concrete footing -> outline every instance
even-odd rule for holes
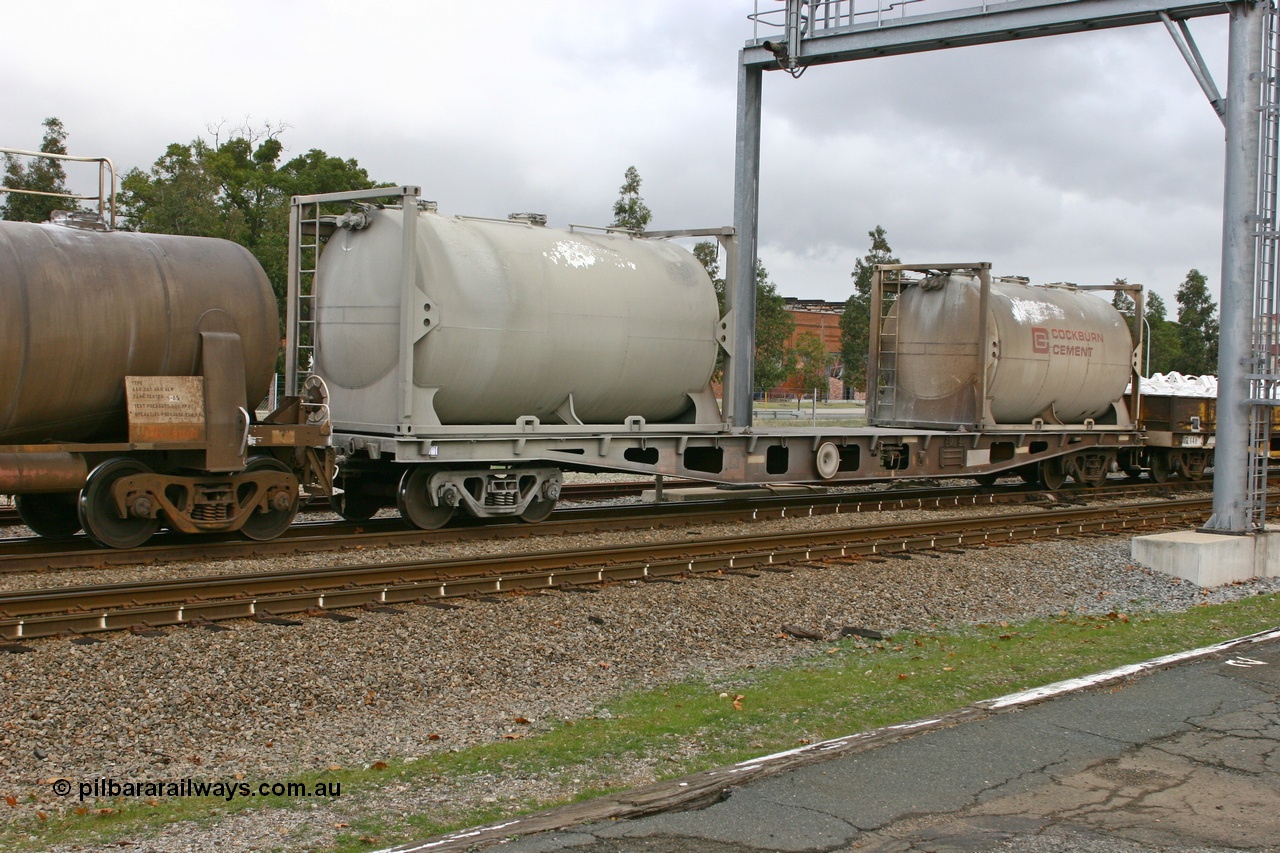
[[[1203,587],[1213,587],[1254,578],[1280,576],[1280,530],[1269,529],[1264,532],[1247,535],[1232,535],[1183,531],[1134,537],[1131,544],[1131,556],[1137,562],[1148,567],[1192,582]]]

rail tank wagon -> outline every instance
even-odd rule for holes
[[[923,426],[1046,424],[1071,425],[1094,421],[1113,424],[1128,414],[1118,414],[1113,405],[1122,400],[1132,372],[1133,344],[1126,320],[1109,303],[1091,294],[1064,287],[1032,287],[1023,279],[991,279],[985,319],[981,316],[983,297],[979,276],[943,272],[904,287],[885,316],[880,339],[895,358],[891,378],[880,377],[880,419]]]
[[[202,331],[237,332],[244,369],[244,395],[251,404],[263,398],[273,375],[279,342],[278,313],[269,283],[255,259],[242,247],[225,240],[122,232],[103,232],[56,225],[0,222],[0,384],[0,445],[24,442],[124,439],[126,376],[199,376]]]
[[[184,533],[239,530],[251,538],[271,539],[288,527],[298,507],[300,483],[327,495],[333,465],[319,381],[258,423],[252,411],[270,386],[279,347],[278,310],[267,276],[248,250],[225,240],[112,231],[104,222],[70,217],[61,225],[0,222],[0,493],[12,494],[23,521],[40,535],[63,539],[83,529],[98,545],[125,548],[143,543],[163,524]]]
[[[614,233],[591,233],[550,228],[528,218],[497,220],[446,216],[424,209],[412,224],[416,240],[411,286],[402,281],[401,265],[404,219],[400,210],[369,210],[332,236],[318,262],[316,371],[333,390],[332,416],[336,428],[386,434],[401,433],[403,359],[411,360],[413,422],[422,425],[510,425],[523,418],[562,424],[620,424],[630,417],[651,422],[719,421],[715,405],[696,407],[693,400],[707,401],[716,354],[717,301],[706,273],[691,254],[677,245]],[[406,333],[414,339],[410,356],[401,347]]]

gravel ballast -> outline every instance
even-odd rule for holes
[[[1079,539],[917,556],[909,560],[863,561],[674,583],[619,584],[591,593],[516,594],[493,601],[461,601],[458,609],[399,605],[397,612],[351,611],[353,622],[302,616],[294,626],[235,620],[220,630],[184,627],[154,636],[111,634],[90,645],[55,639],[28,642],[29,653],[1,655],[0,794],[17,798],[19,807],[0,810],[6,820],[31,822],[35,809],[53,812],[78,805],[76,798],[53,795],[50,780],[205,778],[272,782],[328,767],[362,767],[492,741],[516,730],[536,732],[540,723],[607,713],[608,702],[623,692],[700,676],[711,680],[746,667],[779,664],[813,652],[813,644],[780,636],[779,625],[797,625],[830,638],[848,624],[890,632],[1042,616],[1066,610],[1079,613],[1181,609],[1280,589],[1280,579],[1263,580],[1208,591],[1136,566],[1128,558],[1128,537]],[[439,802],[537,802],[588,786],[591,769],[568,768],[555,779],[487,779],[398,788],[394,783],[369,796],[318,800],[313,808],[256,809],[199,826],[173,825],[153,839],[135,839],[129,850],[248,850],[320,847],[359,815],[428,813]],[[622,782],[651,782],[656,768],[639,761]],[[363,552],[358,561],[405,559],[405,555]],[[477,553],[477,542],[443,546]],[[574,544],[558,537],[543,547],[565,548]],[[531,551],[528,539],[506,547]]]

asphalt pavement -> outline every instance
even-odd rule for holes
[[[394,849],[405,852],[482,849],[499,840],[501,853],[688,853],[980,851],[1116,851],[1280,851],[1280,634],[1279,630],[1229,644],[973,706],[946,717],[847,738],[511,822]],[[653,808],[668,810],[635,818],[619,817]],[[547,826],[563,829],[523,835]]]

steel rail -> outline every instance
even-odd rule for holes
[[[589,584],[676,578],[802,562],[825,561],[944,548],[1013,543],[1034,538],[1192,524],[1202,521],[1212,499],[1200,497],[1130,505],[1118,517],[1114,507],[1057,509],[1040,512],[759,535],[707,540],[494,556],[296,570],[0,593],[0,635],[11,640],[55,635],[186,624],[234,618],[267,617],[364,605],[382,605],[528,590],[553,590]]]
[[[97,549],[82,538],[60,542],[35,538],[0,540],[0,573],[8,574],[53,569],[91,568],[210,559],[258,557],[380,547],[403,547],[450,542],[552,535],[772,519],[797,516],[945,508],[1020,503],[1081,495],[1097,499],[1206,488],[1207,480],[1175,484],[1126,484],[1103,489],[1076,487],[1048,493],[1032,488],[999,488],[948,487],[892,492],[860,492],[600,507],[559,508],[549,521],[534,526],[518,522],[467,522],[430,532],[406,526],[399,518],[372,519],[366,522],[298,523],[276,540],[252,541],[233,536],[161,536],[134,550]]]

